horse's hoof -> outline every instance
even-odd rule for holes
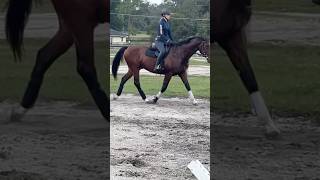
[[[24,114],[22,114],[15,112],[15,109],[13,108],[10,113],[8,120],[10,122],[21,122],[21,118],[22,119]]]
[[[199,105],[197,104],[199,103],[195,100],[191,103],[195,106]]]
[[[257,113],[255,109],[253,107],[251,110],[252,115],[257,116]]]
[[[118,95],[114,95],[113,93],[112,99],[115,100],[119,99],[119,96]]]
[[[266,126],[266,132],[265,134],[267,139],[278,139],[280,136],[280,130],[278,128],[269,126]]]
[[[23,118],[27,111],[28,110],[20,106],[17,107],[12,107],[8,119],[9,122],[21,122],[22,118]]]
[[[153,99],[152,100],[148,99],[147,99],[144,101],[148,104],[156,104],[157,100]]]

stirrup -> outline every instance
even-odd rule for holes
[[[158,65],[154,68],[154,71],[159,72],[163,71],[164,70],[164,66],[163,68],[160,64]]]
[[[159,64],[155,66],[154,69],[155,70],[160,70],[161,69],[161,65]]]

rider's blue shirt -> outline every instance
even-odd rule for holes
[[[172,40],[171,30],[171,27],[169,23],[165,18],[166,17],[162,17],[160,20],[159,25],[157,29],[157,40],[160,41],[164,42],[165,43],[169,41],[170,39],[172,42],[173,38]]]

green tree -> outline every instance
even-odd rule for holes
[[[111,15],[111,27],[118,30],[128,31],[130,35],[139,32],[144,32],[149,34],[154,39],[157,27],[159,22],[161,11],[164,7],[174,13],[173,17],[171,22],[173,31],[173,36],[176,41],[195,35],[204,37],[209,38],[209,21],[210,13],[209,9],[210,5],[209,6],[210,0],[165,0],[163,4],[158,5],[154,5],[149,3],[142,0],[128,0],[118,1],[112,0],[111,11],[113,13],[117,13],[117,15]],[[121,14],[129,14],[132,16],[124,15],[118,15]],[[139,15],[138,17],[131,15]],[[200,19],[207,19],[205,20],[198,20]]]

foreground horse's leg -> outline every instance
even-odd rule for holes
[[[106,120],[109,120],[109,100],[106,94],[102,89],[99,84],[95,67],[94,62],[94,52],[93,29],[89,25],[85,25],[74,29],[75,41],[77,57],[77,70],[78,72],[85,82],[94,100],[100,111]]]
[[[250,95],[251,101],[256,111],[258,118],[262,120],[266,123],[266,135],[272,137],[278,136],[280,133],[279,129],[276,126],[271,118],[271,117],[263,99],[258,89],[258,87],[253,70],[249,62],[246,46],[246,41],[245,36],[243,32],[240,32],[233,35],[229,40],[225,41],[220,41],[219,43],[226,51],[234,66],[238,72],[244,84]]]
[[[194,97],[194,96],[190,87],[187,77],[187,73],[186,71],[183,73],[179,74],[179,76],[183,82],[188,92],[190,100],[192,101],[193,105],[197,105],[198,103]]]
[[[60,26],[60,28],[56,35],[42,48],[38,52],[35,65],[32,72],[30,80],[27,87],[20,106],[16,108],[12,109],[10,120],[13,121],[19,121],[23,117],[27,110],[33,107],[38,96],[40,88],[42,84],[43,78],[45,73],[50,66],[58,57],[66,52],[70,47],[73,43],[73,39],[71,34],[67,30]]]
[[[151,102],[152,103],[157,103],[157,102],[160,98],[163,93],[165,92],[172,77],[172,74],[165,74],[164,80],[162,86],[161,91],[159,91],[159,93],[155,96]]]
[[[134,73],[134,83],[140,95],[145,102],[146,100],[146,96],[142,89],[140,85],[139,74],[139,70],[134,70],[133,75]]]
[[[122,91],[126,82],[131,78],[133,74],[132,71],[129,70],[126,74],[122,77],[121,82],[118,89],[116,96],[113,97],[114,100],[118,99],[119,97],[122,93]]]

